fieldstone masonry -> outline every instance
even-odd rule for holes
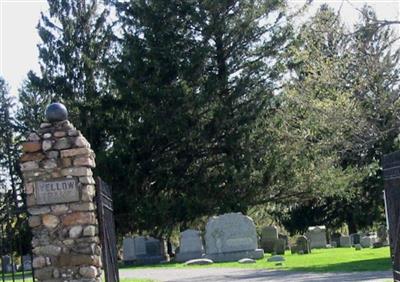
[[[32,264],[36,281],[101,281],[101,250],[98,232],[98,224],[94,199],[95,193],[95,182],[92,176],[92,170],[95,166],[95,156],[88,142],[82,135],[68,120],[40,124],[40,129],[30,134],[23,146],[24,153],[21,158],[21,169],[23,173],[29,215],[29,223],[33,234],[32,245],[34,258]]]

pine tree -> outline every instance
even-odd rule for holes
[[[245,211],[264,187],[252,184],[251,175],[256,151],[249,142],[252,128],[259,113],[266,110],[280,73],[278,64],[273,58],[283,50],[290,30],[285,24],[284,3],[280,1],[128,1],[117,4],[119,22],[124,32],[121,42],[121,54],[114,64],[113,81],[117,96],[114,102],[118,107],[113,115],[115,128],[111,129],[113,145],[109,152],[111,162],[107,170],[110,180],[118,190],[117,213],[127,215],[123,226],[126,231],[151,232],[155,235],[169,234],[176,225],[184,228],[192,221],[202,216],[231,211]]]
[[[43,95],[39,89],[35,85],[30,79],[24,81],[22,86],[19,90],[19,94],[18,98],[19,102],[19,105],[16,117],[18,124],[18,131],[21,135],[25,136],[31,132],[35,129],[39,128],[40,124],[44,121],[44,115],[46,107],[51,103],[51,97],[47,95]],[[34,78],[34,74],[29,72],[28,77]]]
[[[1,211],[2,216],[5,211],[9,212],[10,210],[19,208],[22,204],[22,190],[20,174],[18,164],[19,156],[18,145],[15,133],[16,130],[15,121],[12,115],[13,108],[15,108],[15,105],[8,91],[8,87],[4,79],[0,78],[0,188],[1,192],[4,197],[2,204]]]
[[[108,17],[109,13],[108,6],[97,0],[83,1],[71,1],[58,0],[48,1],[49,13],[43,15],[37,29],[42,42],[39,46],[40,72],[39,76],[31,72],[28,76],[29,83],[24,84],[28,89],[22,89],[22,93],[32,91],[39,93],[42,101],[59,101],[65,103],[70,113],[70,118],[75,125],[81,129],[96,151],[105,147],[105,132],[101,121],[102,103],[102,98],[107,92],[107,78],[103,59],[108,56],[111,39],[111,24]],[[36,99],[32,97],[28,99]]]

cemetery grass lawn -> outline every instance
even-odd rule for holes
[[[286,260],[282,266],[277,266],[275,262],[267,262],[266,260],[270,255],[265,255],[264,259],[259,260],[253,264],[240,264],[236,262],[216,263],[212,265],[198,266],[185,266],[181,263],[168,263],[149,266],[132,266],[128,268],[167,267],[179,268],[210,267],[231,267],[240,268],[263,269],[275,269],[310,272],[342,272],[365,271],[382,271],[391,269],[390,254],[389,247],[372,249],[368,248],[357,251],[353,248],[314,249],[311,254],[305,255],[291,254],[290,251],[286,251],[285,258]]]

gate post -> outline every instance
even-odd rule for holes
[[[67,111],[62,104],[54,103],[49,106],[46,111],[46,117],[49,123],[42,123],[38,130],[30,134],[23,146],[24,153],[21,158],[21,170],[23,174],[28,211],[30,215],[29,224],[32,230],[32,252],[34,257],[32,263],[37,281],[101,281],[102,268],[101,255],[101,246],[98,234],[98,223],[94,198],[96,190],[91,168],[95,167],[95,156],[88,142],[81,134],[67,119]]]
[[[383,167],[384,187],[384,193],[389,233],[391,257],[392,258],[393,276],[395,282],[400,282],[400,151],[398,151],[393,153],[385,155],[382,162]]]
[[[112,194],[111,187],[106,183],[99,177],[97,177],[96,182],[97,189],[96,192],[98,217],[99,221],[99,233],[102,244],[102,257],[104,272],[104,277],[106,282],[119,282],[119,275],[117,257],[117,239],[115,229],[114,216],[113,211]]]

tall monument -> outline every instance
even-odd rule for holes
[[[23,174],[30,226],[33,234],[32,245],[34,274],[37,281],[101,281],[102,268],[101,255],[101,246],[98,231],[98,224],[95,200],[95,182],[92,176],[92,170],[95,166],[95,156],[89,144],[79,131],[69,122],[67,109],[61,103],[53,103],[46,110],[47,123],[41,123],[40,128],[30,134],[23,146],[24,153],[21,158],[21,170]]]

